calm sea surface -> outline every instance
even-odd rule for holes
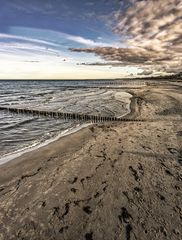
[[[92,114],[101,114],[104,116],[114,116],[119,117],[129,112],[130,95],[123,90],[102,88],[100,86],[107,86],[107,82],[101,81],[94,82],[88,81],[10,81],[0,81],[0,106],[20,107],[23,108],[45,110],[68,112],[72,112]],[[0,160],[5,156],[18,151],[37,145],[57,136],[61,133],[70,129],[78,127],[78,125],[83,123],[62,120],[60,119],[51,119],[44,117],[38,117],[26,115],[9,114],[8,112],[0,112]]]

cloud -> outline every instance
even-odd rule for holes
[[[74,58],[76,60],[73,60],[68,51],[69,45],[75,45],[74,42],[78,46],[87,46],[85,47],[101,46],[108,45],[100,41],[96,41],[86,38],[61,32],[50,30],[32,28],[20,27],[10,27],[9,30],[9,34],[0,33],[0,52],[1,58],[6,54],[9,59],[14,56],[21,57],[25,56],[26,57],[36,57],[39,59],[45,57],[45,56],[50,57],[55,57],[69,58],[69,61],[77,61],[77,57],[75,55]]]
[[[28,37],[20,36],[15,35],[7,34],[0,33],[0,41],[2,40],[6,40],[4,39],[9,40],[7,39],[12,40],[16,40],[14,41],[19,40],[29,42],[38,44],[42,44],[52,46],[57,47],[60,45],[51,42],[38,39]]]
[[[117,45],[119,43],[113,43],[105,42],[100,40],[96,41],[92,39],[86,38],[82,36],[69,34],[64,32],[51,30],[49,29],[30,28],[24,27],[14,27],[14,26],[9,28],[10,33],[11,35],[4,34],[0,34],[0,38],[3,37],[10,36],[15,38],[15,37],[20,40],[27,40],[36,41],[44,44],[48,44],[56,47],[61,45],[62,40],[64,40],[68,43],[69,42],[67,41],[72,42],[88,47],[101,47],[108,46],[112,47]],[[39,36],[40,39],[32,39],[32,36]],[[25,34],[26,36],[23,35]]]
[[[33,56],[37,57],[44,56],[55,56],[57,57],[61,55],[61,52],[56,50],[52,48],[48,48],[48,49],[43,46],[35,45],[36,44],[20,43],[15,42],[13,43],[8,43],[0,44],[0,56],[1,54],[5,54],[8,56],[24,56],[29,57]]]
[[[57,57],[61,55],[61,51],[58,50],[59,44],[56,44],[50,41],[47,41],[39,39],[22,36],[17,35],[5,34],[0,33],[0,53],[1,57],[2,55],[6,54],[7,57],[16,56],[27,56],[31,57],[32,56],[36,57],[45,56],[55,56]]]
[[[152,75],[153,73],[154,72],[149,70],[146,70],[142,71],[143,72],[136,74],[138,75],[142,75],[146,76],[147,75]]]
[[[132,65],[143,64],[144,62],[150,64],[151,62],[151,56],[148,55],[148,53],[141,49],[134,48],[136,49],[130,48],[124,48],[104,47],[98,47],[96,48],[79,48],[81,49],[74,48],[70,48],[71,51],[77,52],[94,53],[97,55],[101,56],[104,60],[109,61],[119,61],[121,65],[124,64],[130,64]],[[153,57],[156,57],[156,55],[157,54],[153,53]],[[158,59],[160,59],[159,56]]]
[[[85,63],[80,63],[76,64],[79,65],[94,66],[109,66],[116,67],[123,66],[123,64],[122,66],[120,62],[99,62],[87,63],[83,62]]]
[[[77,43],[88,46],[93,47],[97,47],[101,46],[99,47],[109,46],[113,46],[113,44],[106,43],[102,42],[97,42],[90,39],[85,38],[80,36],[75,36],[66,34],[66,36],[65,34],[67,40],[70,40]]]
[[[147,67],[155,72],[159,68],[165,72],[169,72],[179,70],[182,62],[182,4],[181,0],[143,0],[139,1],[135,0],[130,1],[131,6],[124,12],[120,10],[113,12],[111,20],[110,18],[110,23],[113,32],[120,36],[122,44],[126,46],[125,48],[105,47],[100,47],[77,49],[73,48],[69,50],[77,52],[93,53],[99,56],[106,61],[119,61],[123,65],[134,65],[144,69]]]

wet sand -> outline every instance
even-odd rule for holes
[[[25,154],[19,158],[4,165],[0,166],[0,240],[19,239],[23,240],[27,239],[72,240],[78,239],[89,240],[117,240],[170,239],[182,239],[182,93],[182,86],[166,83],[159,86],[147,86],[140,89],[131,89],[127,91],[134,95],[131,106],[132,111],[128,117],[147,120],[143,122],[130,122],[99,124],[91,126],[71,135],[64,137],[57,141],[35,151]]]

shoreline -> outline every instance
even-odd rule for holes
[[[35,151],[50,144],[63,138],[64,137],[68,137],[72,135],[72,133],[78,132],[79,131],[85,128],[95,124],[96,123],[85,123],[81,124],[77,127],[65,130],[56,136],[41,143],[39,143],[35,145],[26,147],[25,149],[23,148],[11,153],[5,154],[4,156],[0,157],[0,167],[5,164],[6,164],[11,161],[14,161],[23,155],[26,155],[26,153],[30,153]],[[130,103],[128,105],[128,113],[121,115],[119,118],[130,116],[131,116],[133,111],[135,111],[135,106],[133,102],[134,101],[133,96],[130,92],[129,94],[133,97],[129,98]],[[126,93],[128,93],[127,90]],[[65,132],[66,130],[66,134]]]
[[[27,154],[25,153],[30,153],[39,149],[40,148],[45,147],[51,143],[55,143],[54,142],[59,140],[64,137],[68,136],[81,130],[91,125],[90,123],[84,124],[82,124],[74,128],[67,129],[62,132],[54,137],[47,140],[41,143],[39,143],[34,146],[34,144],[32,147],[32,145],[28,147],[16,151],[3,156],[0,159],[0,166],[5,164],[11,161],[15,160],[23,155]]]

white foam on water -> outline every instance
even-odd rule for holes
[[[126,104],[125,109],[125,113],[123,113],[123,114],[116,117],[120,118],[130,113],[131,113],[131,107],[130,109],[131,102],[131,98],[133,97],[130,93],[124,92],[116,92],[115,94],[115,98],[120,101]]]
[[[130,99],[132,96],[124,90],[118,89],[108,89],[110,88],[99,89],[99,88],[102,84],[96,84],[98,89],[94,89],[90,88],[69,90],[66,86],[71,83],[66,82],[44,81],[36,82],[38,81],[32,81],[28,82],[24,81],[19,82],[13,81],[9,82],[0,82],[0,96],[1,94],[0,102],[3,106],[6,104],[16,107],[20,106],[29,109],[63,111],[66,109],[71,112],[76,112],[85,114],[96,115],[99,110],[101,114],[111,114],[119,118],[130,113]],[[38,118],[37,122],[32,121],[30,125],[25,118],[22,123],[21,115],[20,117],[16,114],[6,114],[4,115],[0,115],[0,142],[2,153],[0,151],[0,165],[12,160],[20,156],[25,153],[46,145],[58,139],[75,131],[77,131],[85,125],[75,127],[71,127],[66,123],[64,128],[65,130],[60,133],[61,130],[59,125],[48,122],[44,124],[44,117]],[[78,83],[83,85],[83,82],[76,81],[75,86],[79,87]],[[104,82],[103,86],[111,86],[108,82]],[[88,88],[90,83],[84,83]],[[61,91],[63,86],[65,86],[65,90]],[[29,141],[31,141],[30,145],[27,145]],[[28,121],[30,121],[28,115],[27,117]],[[23,133],[23,139],[21,136]],[[38,138],[42,138],[39,141]],[[10,94],[8,95],[8,90]],[[23,144],[18,144],[22,142]],[[114,101],[115,98],[116,104]]]
[[[49,144],[58,140],[63,137],[74,133],[79,131],[80,130],[89,126],[90,125],[92,125],[92,123],[86,123],[88,124],[83,124],[79,125],[79,123],[76,127],[72,127],[63,131],[59,134],[56,136],[41,143],[39,142],[35,142],[30,146],[23,148],[11,153],[7,154],[6,154],[0,158],[0,165],[2,165],[19,157],[26,153],[36,150]]]

